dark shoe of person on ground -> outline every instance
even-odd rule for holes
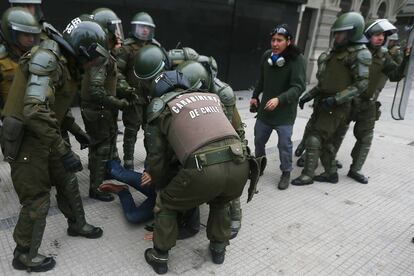
[[[330,174],[326,173],[321,173],[323,174],[318,175],[313,178],[315,181],[322,182],[327,182],[335,184],[338,183],[338,173],[334,173]]]
[[[67,234],[70,236],[79,236],[84,237],[90,239],[95,239],[99,238],[103,235],[103,231],[100,227],[96,227],[87,223],[86,222],[83,226],[79,226],[74,223],[68,222],[69,226],[67,230]]]
[[[38,254],[32,258],[29,257],[29,249],[19,249],[17,246],[13,253],[14,257],[12,263],[13,268],[17,270],[24,270],[28,272],[45,272],[51,270],[55,267],[56,263],[53,257],[48,257]]]
[[[114,200],[114,196],[109,193],[103,192],[98,190],[90,189],[89,192],[89,197],[94,199],[106,202],[109,202]]]
[[[349,177],[353,179],[362,184],[367,184],[368,182],[368,178],[362,174],[358,172],[351,170],[350,169],[347,175]]]
[[[154,248],[147,248],[145,252],[145,258],[146,262],[150,265],[157,274],[166,274],[168,271],[168,252],[163,252]]]
[[[305,175],[304,176],[300,176],[291,181],[291,184],[297,186],[301,186],[313,184],[313,179]]]
[[[104,183],[99,186],[99,190],[105,193],[110,193],[117,194],[122,191],[124,190],[128,190],[129,189],[128,185],[119,185],[111,183]]]
[[[278,189],[280,190],[284,190],[288,188],[290,180],[290,172],[283,172],[279,181],[278,185]]]
[[[298,167],[304,167],[305,163],[304,157],[302,156],[300,157],[299,158],[296,163]]]

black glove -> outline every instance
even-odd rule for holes
[[[83,169],[79,156],[74,153],[73,151],[70,151],[64,155],[61,159],[63,163],[63,165],[66,171],[71,172],[77,172],[82,170]]]
[[[334,96],[330,96],[330,97],[325,98],[321,100],[322,107],[324,107],[326,109],[330,109],[336,105],[336,100]]]
[[[79,142],[80,146],[81,151],[82,150],[88,147],[89,147],[90,143],[90,136],[84,132],[81,132],[75,135],[75,139]]]
[[[314,98],[307,93],[306,94],[302,96],[299,100],[299,106],[302,110],[304,108],[304,104],[307,102],[311,101]]]

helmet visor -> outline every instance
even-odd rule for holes
[[[40,42],[40,34],[29,33],[25,32],[15,31],[11,31],[13,43],[19,48],[24,51],[28,51],[34,46],[38,45]]]
[[[370,36],[376,34],[383,33],[387,36],[397,32],[397,28],[387,20],[386,19],[382,19],[376,21],[366,28],[365,33]]]
[[[149,41],[153,39],[155,34],[155,26],[145,22],[135,21],[133,22],[132,23],[132,32],[133,36],[140,40],[147,41]]]
[[[109,32],[113,34],[116,38],[117,39],[123,41],[124,39],[124,34],[122,25],[122,21],[120,20],[113,20],[109,22],[108,23],[108,27],[107,27]]]

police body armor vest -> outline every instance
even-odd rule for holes
[[[178,96],[167,103],[172,115],[171,123],[168,134],[168,139],[181,164],[185,164],[188,157],[198,149],[212,142],[227,138],[233,138],[240,139],[223,112],[220,101],[217,95],[209,93],[186,93]]]
[[[367,100],[369,99],[373,100],[379,96],[379,92],[384,88],[385,84],[388,79],[388,77],[382,73],[384,67],[385,57],[386,59],[384,49],[379,48],[375,50],[372,54],[372,64],[370,67],[369,76],[369,80],[368,89],[362,93],[360,97]]]
[[[324,65],[325,66],[323,72],[320,72],[320,83],[321,93],[327,96],[331,96],[345,89],[353,83],[353,78],[351,68],[352,62],[352,58],[351,53],[349,53],[347,49],[345,49],[339,52],[332,52],[328,55]]]

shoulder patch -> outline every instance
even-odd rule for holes
[[[8,56],[8,53],[6,47],[2,44],[0,44],[0,59],[2,59]]]
[[[165,103],[166,104],[162,98],[154,98],[150,103],[148,106],[147,111],[147,122],[149,123],[156,119],[161,114],[165,107]]]
[[[58,66],[58,62],[56,56],[49,50],[39,48],[33,55],[31,58],[29,65],[29,71],[34,74],[42,76],[47,75],[56,70]]]

